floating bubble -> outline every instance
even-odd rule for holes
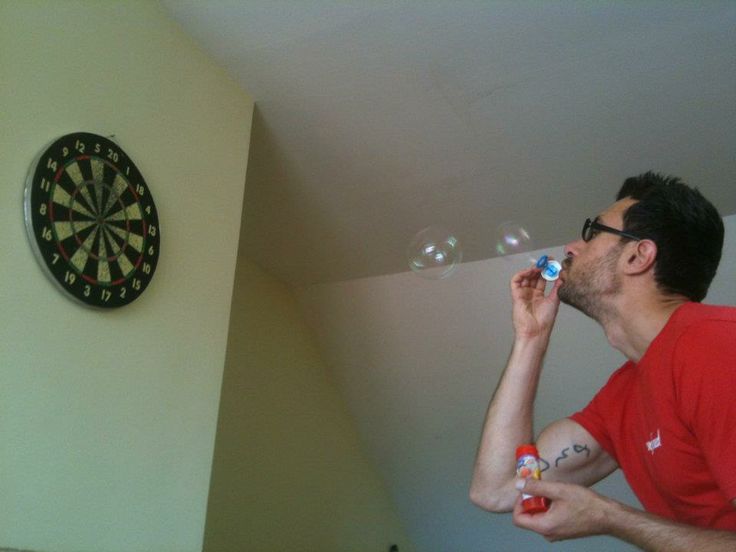
[[[523,253],[527,253],[535,248],[529,232],[523,225],[513,221],[507,221],[498,226],[496,232],[496,244],[495,249],[499,256],[506,257]]]
[[[429,226],[416,234],[407,248],[407,256],[409,267],[418,275],[424,278],[433,280],[446,278],[452,274],[462,260],[462,250],[459,240],[445,229],[439,226]]]

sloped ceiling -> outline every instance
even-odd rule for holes
[[[736,5],[732,2],[631,2],[359,1],[317,0],[270,2],[166,0],[162,3],[187,31],[255,97],[257,106],[246,192],[240,251],[284,281],[300,285],[407,271],[405,249],[416,232],[432,223],[445,226],[462,242],[466,262],[493,257],[497,226],[510,219],[527,228],[538,248],[575,239],[582,220],[606,206],[625,177],[651,169],[678,175],[701,188],[725,215],[736,213],[736,32]]]

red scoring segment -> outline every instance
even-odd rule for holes
[[[52,195],[51,190],[48,205],[49,219],[52,231],[56,234],[53,226],[55,221]],[[107,262],[115,262],[124,252],[128,246],[128,242],[126,241],[117,255],[104,257]],[[61,241],[57,240],[56,243],[58,250],[66,262],[70,263],[70,257],[62,245]],[[128,180],[123,177],[134,199],[134,203],[139,203],[140,199],[134,188]],[[54,179],[54,187],[59,184],[60,178],[69,162],[57,170]],[[132,272],[137,271],[140,266],[144,256],[145,247],[133,264],[134,268]],[[94,285],[100,285],[101,282],[81,272],[80,276],[86,281]],[[144,244],[148,236],[148,226],[145,219],[141,219],[143,231]],[[82,161],[92,159],[91,155],[82,155],[72,159],[70,162],[75,161]],[[113,281],[109,284],[112,286],[120,285],[126,281],[128,277],[124,277]],[[102,162],[111,167],[122,177],[122,175],[113,164],[104,159],[99,158]],[[126,227],[126,232],[131,233],[130,220],[126,217],[125,221]],[[90,257],[98,261],[102,258],[91,251],[88,251]],[[74,236],[77,243],[80,247],[84,247],[82,241],[75,232]],[[69,212],[69,223],[74,225],[73,215],[73,211],[70,207]],[[80,188],[76,188],[71,196],[74,200]],[[118,201],[124,210],[125,206],[118,196]],[[99,239],[103,239],[101,235]]]

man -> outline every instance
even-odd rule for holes
[[[736,550],[736,322],[736,308],[701,305],[720,261],[724,230],[718,211],[698,192],[676,179],[651,172],[625,180],[614,204],[584,226],[582,239],[566,245],[562,273],[547,296],[539,268],[520,271],[511,281],[515,338],[510,358],[489,407],[476,460],[470,494],[475,504],[492,512],[513,512],[514,523],[552,541],[601,534],[609,534],[649,551],[679,552]],[[533,406],[543,360],[561,300],[600,323],[610,344],[629,358],[584,410],[550,424],[536,439],[544,470],[543,481],[518,481],[515,476],[515,447],[533,441]],[[620,467],[647,512],[643,512],[600,495],[587,488]],[[519,489],[526,493],[551,498],[550,511],[531,515],[521,511]]]

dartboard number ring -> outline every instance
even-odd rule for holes
[[[126,305],[141,295],[152,279],[159,256],[160,230],[157,213],[151,192],[139,170],[125,152],[112,140],[92,133],[79,132],[61,136],[42,150],[32,164],[25,185],[24,206],[26,226],[31,244],[38,260],[47,276],[69,297],[87,306],[102,308],[112,308]]]

